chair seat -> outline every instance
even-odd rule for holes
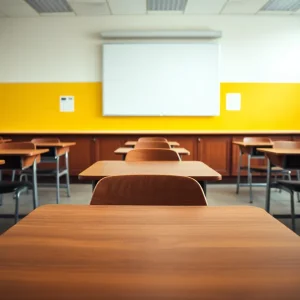
[[[37,169],[37,175],[52,175],[54,176],[56,174],[56,170],[54,169]],[[32,175],[32,169],[30,168],[31,169],[27,169],[21,172],[24,173],[22,174]],[[60,173],[64,171],[64,169],[60,169],[59,171]]]
[[[278,185],[288,189],[296,192],[300,192],[300,181],[294,180],[288,181],[290,180],[278,180],[277,183]]]
[[[30,182],[26,182],[12,181],[13,182],[7,181],[1,181],[0,184],[0,194],[10,193],[15,192],[21,189],[26,188],[32,188],[32,184]]]
[[[254,166],[250,168],[252,170],[250,171],[257,172],[267,172],[268,168],[267,166]],[[280,167],[272,167],[271,170],[272,173],[277,173],[275,172],[281,173],[283,172],[288,173],[289,171],[284,169]]]

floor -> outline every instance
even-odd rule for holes
[[[241,187],[239,195],[236,195],[235,190],[235,185],[229,184],[213,184],[207,186],[207,197],[208,205],[213,206],[242,205],[249,205],[249,189],[246,187]],[[66,197],[66,193],[65,190],[61,190],[61,204],[89,204],[91,197],[91,185],[87,184],[71,184],[71,198]],[[290,207],[289,194],[283,191],[280,193],[277,191],[273,190],[271,195],[272,199],[271,204],[271,212],[278,214],[290,213]],[[45,188],[39,188],[39,197],[40,205],[51,204],[56,204],[55,189],[56,188],[49,187]],[[28,214],[32,209],[32,195],[30,191],[28,195],[25,193],[21,195],[20,202],[20,214]],[[0,207],[0,214],[14,214],[14,201],[11,194],[6,194],[3,199],[3,203]],[[254,201],[253,205],[264,208],[265,200],[265,187],[253,187],[254,197]],[[0,234],[4,232],[14,224],[14,219],[0,218]],[[290,219],[280,220],[290,229],[291,225]],[[300,214],[300,203],[295,200],[296,213]],[[296,232],[300,235],[300,218],[296,222],[297,228]]]

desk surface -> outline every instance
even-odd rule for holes
[[[11,156],[33,156],[48,152],[50,150],[46,149],[0,149],[0,155]]]
[[[181,145],[177,142],[175,141],[167,141],[170,146],[173,147],[177,147]],[[137,143],[137,141],[127,141],[125,144],[125,146],[135,146]]]
[[[130,151],[134,149],[134,148],[125,147],[121,147],[117,149],[113,152],[116,154],[122,154],[122,155],[126,154]],[[171,150],[175,151],[180,155],[190,155],[190,153],[187,149],[183,148],[172,148]]]
[[[0,165],[6,164],[5,163],[5,161],[4,160],[0,160]]]
[[[298,149],[293,149],[275,148],[258,148],[257,150],[261,152],[263,152],[278,155],[300,155],[300,148]]]
[[[44,142],[42,143],[33,143],[37,146],[35,147],[54,147],[63,148],[73,146],[77,144],[74,142],[64,142],[54,143],[48,142]]]
[[[79,174],[79,179],[94,180],[98,180],[104,177],[116,175],[137,174],[156,174],[171,175],[188,176],[198,180],[205,181],[217,181],[222,179],[222,176],[210,167],[199,161],[153,161],[137,162],[115,161],[98,161],[85,170]]]
[[[250,207],[182,207],[48,205],[35,210],[0,237],[0,286],[1,294],[5,300],[41,300],[74,299],[78,300],[97,299],[165,300],[174,299],[247,300],[251,299],[294,300],[299,299],[300,291],[300,241],[299,237],[261,209]]]
[[[11,141],[13,140],[11,139],[0,139],[0,143],[12,142]]]
[[[248,147],[258,147],[271,146],[274,144],[271,142],[272,143],[268,142],[261,142],[251,143],[247,143],[240,141],[233,141],[232,143],[239,146]]]

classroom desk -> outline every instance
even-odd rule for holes
[[[97,299],[126,299],[130,300],[151,299],[163,300],[183,299],[187,300],[202,299],[218,300],[255,299],[298,300],[300,293],[300,241],[298,236],[261,209],[253,207],[149,206],[99,206],[77,205],[45,205],[34,211],[0,237],[0,290],[4,300],[41,300],[74,299],[78,300]]]
[[[167,141],[168,144],[173,148],[173,147],[177,147],[181,145],[177,142],[175,141]],[[125,146],[134,147],[137,143],[137,141],[127,141],[125,144]]]
[[[11,141],[13,140],[11,139],[0,139],[0,143],[12,142]]]
[[[5,164],[5,160],[0,160],[0,165],[1,165]]]
[[[40,156],[45,153],[49,151],[48,149],[0,149],[0,159],[5,159],[5,165],[0,165],[0,169],[13,170],[19,169],[22,170],[27,168],[31,166],[33,167],[33,192],[34,208],[38,207],[38,203],[37,182],[37,176],[36,172],[37,164],[40,160]]]
[[[66,175],[66,180],[67,196],[70,197],[70,190],[69,167],[69,160],[68,155],[71,147],[77,144],[74,142],[34,142],[36,148],[45,148],[45,147],[49,148],[49,152],[44,154],[41,159],[42,162],[51,163],[51,162],[56,163],[56,192],[57,204],[60,200],[59,190],[62,185],[60,184],[59,179],[62,176]],[[65,157],[65,168],[62,168],[60,164],[60,159],[61,155]],[[44,173],[45,176],[49,176],[48,175]]]
[[[294,149],[272,148],[258,148],[257,150],[264,153],[268,159],[267,179],[266,198],[265,208],[268,213],[270,210],[270,206],[271,182],[271,166],[273,165],[278,166],[284,169],[291,170],[300,170],[300,149]],[[274,215],[274,217],[283,218],[291,216],[289,215]],[[299,218],[299,215],[295,216]]]
[[[117,149],[113,152],[118,155],[122,155],[123,160],[125,160],[126,156],[129,151],[133,150],[132,148],[126,147],[121,147]],[[172,150],[177,152],[180,156],[185,155],[190,155],[190,153],[187,149],[183,148],[172,148]]]
[[[199,161],[153,161],[137,162],[115,161],[98,161],[79,174],[79,179],[84,180],[92,180],[94,188],[98,180],[108,176],[118,175],[139,174],[146,174],[175,175],[192,177],[200,183],[203,189],[204,193],[206,193],[206,181],[218,181],[222,179],[222,176],[214,170],[205,164]]]
[[[233,141],[232,143],[240,148],[239,149],[239,154],[237,168],[238,168],[237,173],[237,186],[236,193],[239,193],[239,187],[242,186],[249,186],[250,179],[251,173],[250,169],[251,165],[251,160],[252,158],[261,159],[265,159],[264,154],[257,151],[257,148],[262,147],[268,148],[272,148],[274,143],[270,142],[264,142],[246,143],[242,141]],[[241,184],[240,182],[241,170],[247,170],[248,178],[248,182],[246,183]],[[242,158],[244,154],[247,154],[248,156],[247,166],[242,166]],[[261,186],[266,184],[257,183],[256,184],[252,184],[252,186]]]

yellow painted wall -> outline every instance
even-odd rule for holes
[[[217,117],[102,117],[102,83],[1,83],[0,88],[0,106],[1,110],[0,131],[27,130],[136,130],[300,130],[300,84],[250,83],[221,83],[221,114]],[[225,111],[225,94],[235,92],[242,93],[242,111]],[[75,95],[75,113],[59,113],[59,95]]]

